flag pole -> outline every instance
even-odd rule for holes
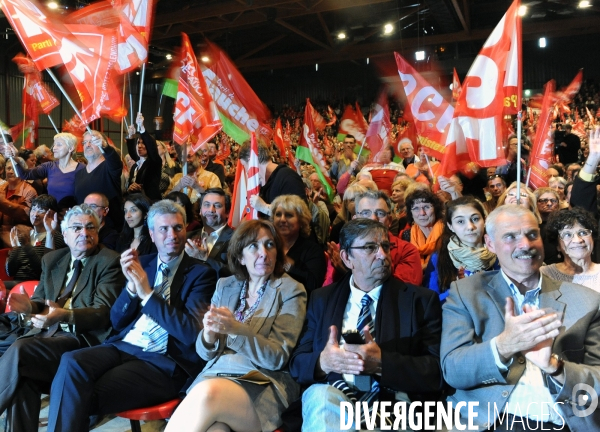
[[[124,133],[123,129],[123,125],[126,118],[126,113],[123,117],[123,121],[119,122],[121,123],[121,135],[120,146],[121,156],[123,152],[123,137]],[[126,83],[124,79],[123,81],[122,100],[122,109],[124,110],[125,97]]]
[[[134,125],[133,112],[134,112],[133,107],[133,100],[131,90],[131,88],[130,73],[127,73],[128,86],[129,90],[129,96],[130,104],[129,108],[130,116],[130,124]]]
[[[54,128],[57,134],[60,133],[57,127],[51,117],[50,114],[47,114],[48,118],[50,122]]]
[[[183,176],[187,176],[188,172],[187,155],[187,145],[189,140],[189,136],[188,138],[185,142],[181,147],[181,153],[182,161],[185,161],[182,166],[182,172]],[[184,187],[183,193],[187,195],[187,187]]]
[[[520,109],[517,114],[517,162],[517,204],[520,205],[521,201],[520,188],[521,190],[521,141],[522,119],[522,112]]]
[[[525,185],[528,186],[529,186],[531,171],[531,165],[528,169],[526,181]]]
[[[141,73],[140,89],[139,100],[139,108],[138,112],[142,112],[142,103],[143,89],[145,77],[145,64],[146,63],[142,64]],[[138,129],[138,133],[140,131],[139,127]]]
[[[47,73],[48,73],[60,90],[65,98],[69,103],[82,122],[84,122],[83,116],[72,100],[69,96],[64,88],[56,77],[53,73],[50,68],[46,68]],[[88,124],[86,124],[87,133],[92,134],[92,131]],[[104,149],[100,146],[99,148],[102,154],[104,153]]]
[[[13,171],[16,177],[18,178],[19,176],[17,169],[16,169],[14,157],[11,157],[9,158],[11,162],[13,167]],[[4,128],[0,127],[0,131],[2,134],[5,146],[9,144],[8,143]]]

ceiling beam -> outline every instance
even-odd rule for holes
[[[250,51],[247,52],[241,56],[240,56],[234,61],[237,62],[243,60],[263,50],[273,44],[283,39],[288,36],[286,34],[282,34],[264,43]]]
[[[323,48],[327,50],[332,50],[334,49],[330,46],[305,33],[299,29],[288,23],[278,18],[274,21],[283,27],[297,34],[302,37]]]
[[[316,13],[317,17],[323,29],[328,42],[331,47],[333,47],[334,43],[330,32],[326,22],[325,21],[321,13]]]
[[[281,8],[277,9],[277,18],[284,20],[291,18],[308,15],[346,9],[356,7],[366,6],[381,3],[389,3],[391,0],[323,0],[315,5],[310,9],[298,8],[287,10]],[[201,26],[196,26],[196,30],[191,30],[185,33],[191,34],[198,33],[208,33],[212,31],[245,26],[253,26],[268,22],[268,18],[264,15],[252,14],[246,14],[234,23],[208,22]],[[194,12],[204,8],[190,8],[183,12],[176,12],[187,16],[186,19],[179,17],[177,23],[182,23],[191,20],[197,21],[200,19],[207,18],[207,13]],[[166,33],[158,31],[153,33],[153,40],[157,40],[174,37],[179,37],[180,33],[180,27],[176,26]],[[155,28],[171,23],[172,20],[158,16],[155,21]],[[267,3],[266,0],[254,0],[254,6],[246,8],[249,11],[257,8],[257,3]],[[289,4],[296,2],[279,0],[280,3]],[[228,15],[236,10],[228,10]],[[232,4],[239,6],[236,2]],[[272,3],[276,2],[271,0]]]
[[[464,31],[468,33],[470,30],[462,10],[458,3],[458,0],[451,0],[455,11],[462,26]]]
[[[332,52],[327,50],[312,51],[259,58],[247,59],[237,63],[238,68],[247,71],[256,71],[268,69],[277,69],[309,65],[316,63],[327,63],[349,61],[366,58],[373,58],[385,56],[390,56],[393,51],[405,52],[412,49],[436,45],[478,40],[485,41],[493,29],[485,29],[481,30],[473,30],[469,33],[464,31],[416,38],[387,40],[373,43],[348,46]],[[522,32],[523,40],[533,40],[543,36],[549,38],[600,33],[597,16],[590,17],[532,23],[525,23]]]

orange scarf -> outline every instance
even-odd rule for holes
[[[443,232],[443,220],[437,220],[434,225],[427,239],[420,227],[415,222],[411,228],[411,243],[417,247],[419,251],[423,270],[426,268],[431,255],[436,249],[437,243]]]

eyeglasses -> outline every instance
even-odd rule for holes
[[[558,200],[554,198],[540,198],[537,200],[538,204],[557,204],[558,202]]]
[[[364,210],[356,213],[361,217],[364,218],[369,218],[374,214],[379,219],[383,218],[389,215],[390,212],[387,212],[383,210],[374,210],[376,211],[368,210]]]
[[[94,204],[87,204],[87,206],[93,210],[102,209],[106,209],[107,207]]]
[[[495,175],[490,175],[487,177],[489,181],[490,180],[497,178],[501,178],[503,177],[499,174],[493,174]]]
[[[94,232],[98,229],[94,226],[95,225],[89,224],[84,226],[82,225],[73,225],[67,228],[74,230],[72,231],[75,233],[80,233],[85,227],[86,231],[93,232]]]
[[[560,233],[559,232],[559,236],[562,240],[567,242],[572,241],[575,235],[579,237],[581,239],[591,236],[592,232],[592,230],[588,229],[582,229],[575,232],[568,231],[564,231]]]
[[[415,206],[411,207],[411,211],[414,212],[418,212],[423,211],[428,212],[433,209],[433,206],[428,204],[419,207]]]
[[[368,243],[362,246],[356,246],[348,247],[348,249],[357,249],[365,251],[367,255],[373,255],[378,251],[380,247],[386,254],[391,250],[396,248],[396,245],[388,242],[383,242],[381,243]]]

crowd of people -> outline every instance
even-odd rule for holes
[[[77,138],[69,133],[57,133],[50,152],[18,151],[9,135],[0,136],[0,240],[8,252],[4,268],[13,281],[4,281],[7,311],[0,322],[0,411],[6,411],[11,430],[37,431],[41,393],[50,393],[48,431],[85,431],[103,416],[184,397],[167,425],[166,431],[272,431],[282,426],[285,412],[297,417],[285,425],[311,432],[339,430],[342,420],[359,430],[377,401],[416,403],[429,401],[480,402],[473,420],[481,430],[536,430],[533,426],[513,429],[514,424],[536,424],[543,430],[598,430],[600,411],[583,416],[570,401],[574,386],[583,382],[600,393],[600,252],[598,245],[600,133],[588,119],[583,141],[569,127],[555,127],[557,162],[548,169],[549,186],[534,190],[515,181],[518,164],[527,174],[527,151],[516,161],[518,141],[526,148],[527,136],[507,138],[507,164],[444,177],[437,174],[438,163],[408,138],[399,138],[405,123],[396,119],[391,143],[373,160],[355,152],[360,143],[349,133],[338,144],[334,124],[319,134],[334,191],[330,196],[314,167],[281,153],[273,143],[258,142],[260,193],[247,199],[260,218],[228,225],[237,160],[247,171],[250,161],[251,143],[233,144],[223,132],[195,153],[147,131],[141,113],[126,132],[128,155],[124,156],[97,130],[83,133],[83,157],[75,158]],[[340,402],[366,402],[362,416],[342,418]],[[300,110],[287,109],[283,113],[293,125],[291,143],[298,145]],[[18,284],[29,280],[40,281],[32,297]],[[458,415],[466,424],[469,413],[465,404]],[[490,417],[486,409],[492,402],[499,409]]]

